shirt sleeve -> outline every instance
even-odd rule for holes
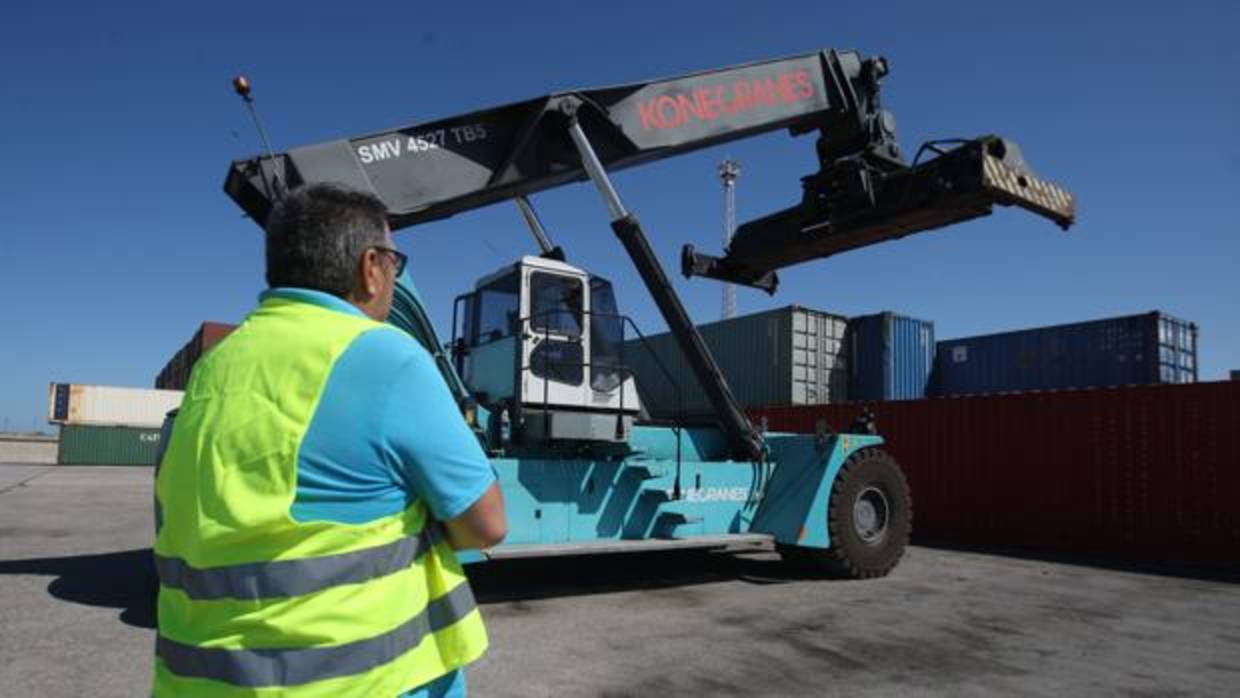
[[[435,518],[443,521],[459,516],[479,499],[495,480],[494,471],[474,434],[467,424],[429,353],[418,345],[392,377],[383,423],[389,450],[397,456],[396,475],[413,494],[425,500]]]

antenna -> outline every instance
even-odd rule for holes
[[[254,105],[254,99],[251,93],[251,82],[243,75],[238,75],[233,79],[232,84],[234,90],[243,100],[255,124],[268,158],[271,163],[271,176],[275,192],[267,191],[268,196],[274,201],[278,196],[282,196],[285,190],[277,172],[274,152]],[[263,184],[267,184],[266,177]]]
[[[726,159],[718,166],[718,172],[724,188],[724,211],[723,248],[726,254],[734,233],[736,225],[735,196],[735,183],[741,171],[739,164],[731,159]],[[735,285],[725,282],[722,291],[722,319],[726,320],[734,317],[736,313],[736,304]]]

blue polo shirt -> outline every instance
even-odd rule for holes
[[[495,480],[492,467],[462,415],[428,351],[403,332],[375,331],[363,333],[345,350],[331,370],[299,452],[296,496],[290,510],[295,521],[327,520],[355,525],[404,511],[416,498],[426,502],[435,519],[446,520],[460,515],[482,496]],[[357,307],[331,294],[306,289],[276,288],[262,293],[260,300],[275,297],[311,304],[344,313],[364,315]],[[465,695],[464,673],[457,671],[405,695],[417,698],[445,698]]]

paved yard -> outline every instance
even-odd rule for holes
[[[891,578],[866,582],[805,579],[787,571],[770,552],[736,557],[698,552],[496,562],[474,570],[475,587],[491,632],[492,650],[468,675],[475,696],[1126,695],[1235,695],[1240,688],[1240,582],[1148,574],[1034,560],[915,547]],[[0,465],[0,696],[137,696],[147,691],[153,634],[149,540],[150,468]]]

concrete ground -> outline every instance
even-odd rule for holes
[[[705,553],[670,553],[494,563],[475,569],[475,588],[491,633],[492,651],[468,673],[471,692],[477,696],[648,696],[1123,695],[1127,696],[1236,695],[1240,690],[1240,584],[1235,580],[1147,573],[913,546],[899,568],[887,579],[863,582],[809,579],[790,573],[769,552],[736,557]],[[148,690],[154,624],[150,564],[150,468],[0,465],[0,696],[136,696]]]

